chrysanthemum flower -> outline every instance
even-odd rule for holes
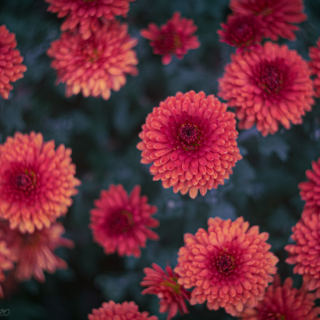
[[[61,26],[61,31],[72,30],[78,27],[79,32],[83,39],[88,39],[92,33],[98,30],[100,22],[104,20],[113,20],[115,16],[121,15],[125,18],[129,9],[129,3],[135,0],[44,0],[50,5],[47,10],[58,14],[58,18],[66,17],[66,19]]]
[[[258,48],[258,44],[261,43],[263,31],[261,22],[259,18],[255,16],[251,15],[245,16],[233,15],[229,15],[227,20],[227,24],[221,23],[222,30],[217,31],[220,37],[220,41],[228,44],[237,48],[236,52],[240,54],[244,50],[242,49]]]
[[[315,96],[318,97],[320,97],[320,37],[317,42],[317,46],[315,47],[310,47],[309,50],[309,55],[311,59],[310,64],[312,74],[316,76],[314,80],[313,80],[315,92]]]
[[[301,23],[307,19],[307,17],[303,12],[304,7],[303,4],[303,0],[230,0],[230,7],[235,14],[246,15],[256,15],[261,17],[264,31],[264,37],[272,39],[273,41],[277,41],[279,36],[291,40],[295,40],[295,34],[292,32],[300,29],[295,24]]]
[[[258,305],[254,308],[246,308],[242,313],[237,316],[244,320],[314,320],[319,319],[318,316],[320,313],[320,307],[315,307],[315,303],[314,301],[316,298],[315,294],[309,292],[304,284],[299,290],[292,287],[293,283],[292,278],[287,278],[281,287],[280,275],[275,275],[273,284],[268,287],[265,295],[262,301],[259,301]]]
[[[302,120],[301,116],[307,111],[311,111],[311,105],[314,104],[313,95],[313,86],[310,77],[310,71],[307,64],[295,50],[289,50],[286,45],[280,46],[267,41],[259,50],[253,50],[247,51],[240,55],[231,55],[232,62],[226,66],[224,76],[219,79],[219,91],[218,95],[228,101],[228,105],[232,107],[236,107],[236,116],[240,120],[239,128],[244,129],[248,129],[255,124],[264,137],[268,134],[274,134],[278,129],[279,124],[282,124],[286,129],[290,129],[290,123],[297,124],[301,124]]]
[[[61,144],[56,151],[54,141],[44,142],[42,134],[33,132],[29,134],[23,134],[18,132],[12,137],[8,137],[5,143],[0,146],[0,217],[6,220],[9,220],[11,229],[18,228],[23,233],[27,232],[33,233],[35,228],[41,230],[44,226],[47,227],[59,217],[66,214],[68,208],[72,203],[71,196],[77,194],[76,186],[80,185],[80,181],[74,177],[75,171],[75,165],[71,163],[71,149],[65,147]]]
[[[190,198],[195,198],[199,191],[204,196],[208,189],[217,188],[219,184],[224,184],[224,179],[228,179],[236,162],[241,158],[236,140],[238,133],[235,128],[236,122],[234,118],[234,113],[228,112],[226,104],[220,103],[218,99],[211,95],[206,96],[203,91],[197,94],[193,91],[183,94],[179,92],[173,97],[169,97],[164,101],[149,114],[139,136],[143,140],[136,147],[142,151],[142,164],[153,163],[149,171],[155,176],[152,180],[162,180],[163,187],[168,188],[172,186],[175,193],[179,191],[184,195],[189,191]]]
[[[61,35],[61,38],[53,42],[47,52],[48,56],[52,58],[51,67],[57,70],[57,83],[66,83],[66,96],[68,97],[81,91],[84,96],[102,97],[104,99],[109,99],[112,90],[117,91],[126,84],[126,75],[129,74],[134,76],[138,74],[138,70],[135,66],[138,62],[135,51],[131,49],[137,44],[137,40],[130,37],[127,33],[127,24],[121,24],[117,21],[107,22],[96,31],[92,35],[89,39],[83,40],[79,33],[66,32]]]
[[[250,224],[240,217],[233,222],[215,217],[208,220],[209,230],[199,229],[195,235],[185,234],[184,239],[186,245],[179,250],[178,264],[174,271],[180,276],[177,282],[187,289],[195,287],[192,292],[190,301],[192,305],[207,302],[207,308],[217,310],[221,307],[225,308],[226,312],[234,316],[246,306],[253,307],[257,305],[258,301],[263,299],[265,289],[273,279],[271,275],[276,273],[278,258],[268,250],[272,247],[265,242],[268,238],[268,233],[259,233],[259,227],[255,226],[248,229]]]
[[[179,309],[180,314],[185,314],[189,313],[184,300],[190,301],[190,292],[184,289],[181,285],[177,283],[179,276],[174,272],[170,266],[167,266],[165,271],[160,267],[157,264],[153,263],[151,268],[144,268],[144,272],[146,275],[141,283],[141,287],[142,286],[148,287],[142,291],[142,294],[153,294],[157,295],[160,300],[159,302],[160,306],[160,312],[164,313],[168,312],[167,320],[169,320],[176,315]]]
[[[103,247],[106,254],[117,253],[121,256],[127,255],[128,256],[133,255],[139,258],[141,254],[140,247],[145,248],[147,239],[158,240],[158,235],[148,228],[156,228],[159,224],[158,220],[151,217],[157,210],[156,206],[148,205],[146,196],[140,196],[141,188],[139,185],[135,186],[129,196],[120,183],[118,186],[113,185],[107,190],[102,190],[99,199],[94,201],[95,208],[90,211],[90,225],[93,235],[94,241]]]
[[[191,49],[197,49],[200,45],[200,43],[197,36],[193,35],[196,32],[197,28],[193,23],[192,19],[181,18],[180,12],[175,12],[170,20],[169,20],[159,28],[155,23],[151,23],[148,25],[148,29],[142,29],[140,33],[145,39],[151,40],[150,44],[153,48],[153,53],[155,54],[162,55],[162,63],[166,65],[170,63],[174,54],[178,59],[182,59],[185,54]]]
[[[7,245],[7,243],[4,239],[0,239],[0,299],[4,296],[2,288],[2,282],[4,282],[6,278],[5,274],[4,272],[14,268],[13,262],[17,261],[17,257],[15,253],[10,250]]]
[[[3,24],[0,28],[0,94],[4,99],[8,99],[10,90],[14,89],[11,83],[23,77],[23,73],[27,70],[26,66],[22,64],[23,58],[20,54],[19,50],[13,50],[17,45],[14,33],[10,33]]]

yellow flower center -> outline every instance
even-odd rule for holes
[[[179,294],[182,292],[180,291],[181,285],[177,283],[178,279],[179,278],[170,277],[170,280],[163,281],[160,285],[164,285],[173,289],[175,293]]]

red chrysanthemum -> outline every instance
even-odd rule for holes
[[[74,188],[80,184],[80,181],[74,177],[75,171],[75,165],[71,163],[71,149],[66,148],[61,144],[56,151],[54,141],[44,142],[42,134],[33,132],[29,134],[23,134],[18,132],[12,137],[8,137],[6,142],[0,146],[0,217],[6,220],[9,220],[11,229],[18,228],[23,233],[27,232],[33,233],[35,228],[41,230],[44,226],[47,227],[59,217],[66,214],[68,208],[72,203],[71,196],[77,194],[78,190]]]
[[[224,179],[228,179],[236,162],[241,158],[236,140],[238,133],[235,128],[236,122],[234,118],[234,113],[228,112],[226,104],[220,103],[218,99],[211,95],[206,96],[203,91],[197,94],[193,91],[183,94],[179,92],[173,97],[169,97],[164,101],[149,114],[139,136],[143,140],[136,147],[142,151],[142,164],[154,163],[149,170],[155,176],[152,180],[162,180],[163,187],[168,188],[172,186],[175,193],[179,191],[184,195],[189,191],[190,198],[195,198],[199,191],[204,196],[208,189],[217,188],[219,184],[224,184]]]
[[[109,99],[112,90],[117,91],[126,84],[126,75],[129,74],[134,76],[138,74],[138,70],[135,66],[138,62],[135,51],[131,49],[137,44],[137,40],[130,37],[127,33],[127,24],[121,24],[117,21],[108,22],[92,34],[92,36],[88,39],[84,41],[78,33],[66,32],[61,35],[61,38],[53,42],[47,52],[48,56],[54,59],[51,63],[51,67],[57,70],[57,83],[66,83],[66,96],[68,97],[81,91],[84,96],[102,97],[104,99]]]
[[[153,53],[155,54],[162,55],[162,63],[166,65],[170,63],[172,59],[172,55],[175,55],[178,59],[182,59],[185,54],[191,49],[197,49],[200,45],[200,43],[197,36],[193,35],[196,32],[197,28],[193,23],[192,19],[181,18],[180,12],[175,12],[170,20],[169,20],[159,28],[156,24],[152,23],[148,24],[148,29],[142,29],[140,33],[145,39],[151,40],[150,44],[153,48]]]
[[[111,185],[108,190],[102,190],[99,199],[94,201],[95,208],[90,211],[90,225],[93,235],[94,241],[103,247],[106,254],[110,254],[116,252],[121,256],[127,255],[128,256],[133,255],[139,258],[141,254],[140,247],[145,248],[147,239],[158,240],[158,235],[148,228],[156,228],[159,224],[158,220],[151,217],[157,210],[156,206],[152,206],[147,203],[148,198],[145,196],[140,196],[141,186],[135,186],[129,196],[122,185]]]
[[[235,14],[246,15],[255,15],[261,17],[264,31],[264,37],[269,38],[274,41],[278,41],[278,37],[282,37],[291,40],[295,40],[296,38],[293,32],[300,29],[295,24],[301,23],[307,19],[307,17],[303,12],[304,7],[303,4],[303,0],[230,0],[230,7]]]
[[[88,314],[88,320],[158,320],[158,317],[154,316],[149,316],[149,312],[144,312],[140,313],[138,310],[138,306],[133,301],[129,302],[126,301],[121,304],[117,304],[111,300],[102,304],[101,308],[97,309],[92,309],[92,314]]]
[[[129,3],[135,0],[44,0],[50,5],[47,10],[58,14],[58,18],[66,17],[66,19],[61,26],[61,31],[72,30],[78,28],[79,32],[83,39],[87,39],[91,36],[92,32],[95,32],[99,29],[101,21],[108,20],[113,20],[115,16],[121,15],[125,18],[129,9]]]
[[[248,229],[250,224],[241,217],[233,222],[216,217],[208,219],[208,231],[201,229],[194,235],[188,234],[184,235],[185,246],[179,249],[178,265],[174,270],[180,277],[177,282],[187,289],[195,287],[192,292],[190,301],[191,305],[207,302],[207,308],[217,310],[221,307],[225,308],[226,312],[234,316],[246,306],[253,307],[257,305],[258,301],[263,299],[265,289],[273,279],[271,275],[276,273],[278,258],[268,250],[272,247],[265,242],[268,238],[268,233],[259,233],[259,227],[255,226]]]
[[[259,44],[261,43],[263,31],[261,22],[260,18],[252,15],[246,16],[233,15],[229,15],[227,20],[227,24],[221,23],[222,30],[217,31],[220,37],[220,41],[228,44],[237,48],[236,52],[240,54],[243,52],[243,49],[257,49]]]
[[[309,292],[304,284],[299,290],[292,287],[294,281],[290,278],[287,278],[281,286],[280,275],[275,275],[273,284],[268,287],[265,295],[262,301],[259,301],[258,305],[254,308],[246,308],[242,313],[237,316],[244,320],[314,320],[319,319],[318,316],[320,313],[320,307],[315,307],[315,303],[316,295]]]
[[[180,314],[185,314],[189,313],[184,300],[190,301],[190,292],[184,289],[181,285],[177,283],[179,276],[174,272],[170,266],[166,267],[165,271],[160,267],[157,264],[153,263],[151,268],[144,268],[144,272],[146,275],[141,283],[141,287],[142,286],[148,287],[142,291],[142,294],[153,294],[157,295],[160,300],[159,302],[160,306],[160,312],[164,313],[168,312],[167,320],[169,320],[176,315],[179,309]]]
[[[310,71],[307,64],[295,50],[289,50],[286,45],[280,46],[267,41],[259,50],[253,50],[247,51],[240,55],[231,55],[232,62],[226,66],[224,76],[219,79],[219,91],[218,95],[228,101],[228,105],[232,107],[236,107],[236,116],[240,120],[239,128],[244,129],[248,129],[255,124],[262,135],[273,134],[278,130],[278,125],[282,124],[286,129],[290,129],[290,123],[297,124],[301,124],[302,120],[301,116],[307,111],[311,111],[311,105],[314,104],[313,95],[313,86],[310,77]]]
[[[22,64],[23,58],[20,54],[19,50],[13,50],[17,45],[14,33],[10,33],[3,24],[0,28],[0,94],[4,99],[8,99],[10,90],[14,89],[10,82],[14,82],[23,77],[23,73],[27,70],[26,66]]]
[[[5,239],[0,239],[0,298],[3,298],[4,295],[2,287],[2,283],[6,280],[5,271],[9,270],[14,268],[13,262],[17,262],[17,255],[9,249],[7,243]]]
[[[315,92],[315,96],[319,98],[320,98],[320,37],[317,42],[317,46],[315,47],[310,47],[309,50],[309,55],[311,59],[310,64],[312,74],[315,75],[315,79],[313,80]]]

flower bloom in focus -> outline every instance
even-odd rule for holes
[[[280,46],[267,41],[259,50],[253,50],[247,51],[240,55],[238,54],[231,56],[232,62],[226,66],[224,75],[219,80],[219,96],[228,101],[229,107],[236,107],[236,116],[240,120],[239,129],[248,129],[255,124],[264,137],[268,134],[274,134],[278,129],[279,124],[282,124],[286,129],[290,129],[290,123],[297,124],[301,124],[302,120],[301,116],[307,111],[311,111],[311,105],[314,104],[313,95],[313,86],[310,77],[310,71],[307,64],[295,50],[289,50],[286,45]]]
[[[312,74],[315,75],[315,79],[313,80],[315,92],[315,96],[319,98],[320,98],[320,37],[317,42],[317,47],[310,47],[309,50],[309,55],[311,59],[310,64]]]
[[[112,300],[102,304],[101,308],[97,309],[93,309],[91,314],[88,315],[88,320],[146,320],[158,320],[158,317],[154,316],[149,316],[149,312],[144,312],[140,313],[138,310],[138,306],[133,302],[124,302],[121,304],[117,304]]]
[[[258,48],[258,44],[260,44],[262,39],[262,25],[259,18],[255,16],[251,15],[249,16],[229,15],[227,22],[227,24],[221,23],[222,30],[217,31],[220,37],[220,41],[232,46],[237,47],[237,53],[242,54],[243,49],[247,49]]]
[[[144,268],[144,272],[146,275],[141,283],[141,287],[142,286],[148,287],[142,291],[142,294],[153,294],[157,295],[160,300],[159,302],[160,306],[160,312],[164,313],[168,312],[167,320],[169,320],[176,315],[179,309],[180,314],[185,314],[189,313],[184,300],[190,301],[190,292],[184,289],[181,285],[177,283],[179,276],[174,272],[170,266],[167,266],[165,271],[160,267],[157,264],[153,263],[151,268]]]
[[[0,28],[0,94],[4,99],[8,99],[10,90],[14,89],[10,82],[14,82],[23,77],[23,73],[27,70],[26,66],[22,64],[23,58],[20,54],[19,50],[13,50],[17,45],[14,33],[10,33],[3,24]]]
[[[262,301],[259,301],[258,305],[254,308],[246,308],[241,314],[237,315],[242,320],[310,320],[314,320],[319,319],[317,314],[320,314],[320,308],[315,306],[316,294],[308,292],[308,291],[304,283],[300,289],[292,288],[293,281],[290,277],[285,280],[282,286],[279,274],[275,275],[273,284],[268,287],[265,295]]]
[[[195,235],[185,234],[184,238],[185,246],[178,251],[178,264],[174,271],[180,276],[177,282],[187,289],[195,287],[192,292],[190,302],[193,305],[207,301],[208,310],[218,310],[221,306],[228,313],[234,316],[246,306],[253,307],[257,305],[258,301],[263,299],[265,289],[273,279],[271,275],[276,273],[278,258],[268,250],[272,247],[265,242],[268,238],[268,233],[259,233],[259,226],[249,228],[249,223],[244,221],[243,217],[240,217],[233,222],[215,217],[208,220],[208,231],[200,228]]]
[[[148,205],[146,196],[140,196],[141,189],[138,185],[134,187],[129,197],[122,185],[111,185],[108,190],[102,190],[99,199],[94,201],[95,208],[90,211],[90,225],[93,235],[94,241],[103,247],[106,254],[110,254],[117,251],[120,256],[129,255],[133,255],[139,258],[141,254],[140,247],[145,247],[147,239],[158,240],[159,236],[148,228],[156,228],[160,222],[151,217],[157,210],[156,206]]]
[[[126,17],[129,10],[129,3],[135,0],[45,0],[50,5],[47,10],[58,14],[58,18],[67,17],[61,26],[61,31],[72,30],[78,28],[80,34],[83,39],[88,39],[91,35],[91,34],[99,29],[101,21],[106,20],[113,20],[115,16],[122,15],[120,16]]]
[[[2,219],[9,220],[11,229],[19,228],[22,233],[28,232],[33,233],[35,228],[41,230],[44,226],[47,227],[59,217],[66,214],[68,208],[72,203],[71,196],[77,194],[78,190],[74,188],[80,184],[80,181],[74,177],[75,173],[75,165],[71,163],[71,149],[66,148],[61,144],[56,151],[54,141],[44,142],[42,134],[33,132],[29,134],[23,134],[18,132],[12,137],[8,137],[5,143],[0,145],[0,216]]]
[[[170,20],[159,28],[156,24],[152,23],[148,24],[148,29],[142,29],[140,33],[143,37],[151,41],[150,45],[153,47],[153,53],[155,54],[162,55],[162,62],[165,66],[170,63],[172,59],[172,55],[175,55],[178,59],[182,59],[185,54],[191,49],[197,49],[200,45],[197,36],[193,35],[196,31],[198,27],[193,24],[193,19],[180,18],[180,12],[175,12]]]
[[[206,96],[203,91],[197,94],[193,91],[184,94],[179,92],[173,97],[169,97],[164,101],[149,114],[139,136],[143,140],[136,147],[142,151],[142,164],[153,163],[149,171],[154,175],[153,180],[161,180],[164,188],[168,188],[172,186],[175,193],[179,191],[184,195],[189,191],[190,198],[195,198],[199,191],[204,196],[208,189],[217,188],[218,184],[224,184],[224,179],[228,179],[236,162],[241,158],[236,140],[238,133],[235,128],[236,122],[234,118],[234,113],[226,112],[227,105],[222,103],[213,95]]]
[[[8,248],[7,243],[4,239],[0,239],[0,298],[3,298],[4,295],[2,287],[2,283],[4,283],[6,279],[4,272],[10,270],[14,268],[13,262],[17,262],[17,256]]]
[[[90,39],[84,40],[78,33],[72,32],[66,32],[61,35],[61,38],[53,42],[47,52],[48,56],[52,58],[51,67],[57,70],[57,83],[66,83],[66,96],[68,97],[81,91],[84,96],[101,97],[106,100],[110,98],[111,90],[118,91],[126,84],[126,74],[137,75],[139,70],[134,66],[138,64],[136,53],[131,49],[137,44],[137,40],[130,37],[127,33],[127,25],[115,21],[108,22],[91,35]]]
[[[304,7],[303,4],[303,0],[230,0],[230,7],[233,12],[238,15],[255,15],[261,17],[264,31],[264,37],[269,38],[274,41],[278,41],[278,37],[283,37],[292,41],[296,39],[295,34],[292,32],[300,29],[295,24],[301,23],[307,19],[307,17],[303,12]]]

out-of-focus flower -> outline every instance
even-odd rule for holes
[[[129,74],[134,76],[138,74],[138,70],[135,66],[138,62],[135,51],[131,49],[137,44],[137,40],[130,37],[127,33],[127,24],[121,24],[117,21],[108,22],[95,31],[89,39],[84,40],[79,33],[70,32],[66,32],[61,35],[61,38],[53,42],[47,52],[48,56],[52,58],[51,67],[57,70],[57,84],[61,82],[66,84],[66,96],[68,97],[81,91],[84,96],[101,97],[106,100],[110,98],[111,90],[118,91],[126,84],[126,75]]]
[[[128,320],[158,320],[158,317],[154,316],[149,316],[149,312],[143,312],[141,314],[138,310],[138,306],[133,302],[128,302],[126,301],[121,304],[117,304],[111,300],[102,304],[101,308],[97,309],[92,309],[92,313],[88,315],[88,320]]]
[[[7,245],[7,243],[4,239],[0,239],[0,298],[4,298],[4,293],[2,288],[2,284],[6,279],[5,273],[4,272],[14,268],[13,262],[17,261],[17,257],[15,253],[10,250]]]
[[[292,287],[293,283],[292,278],[287,278],[281,287],[280,275],[275,275],[273,284],[269,286],[262,301],[259,301],[258,305],[254,308],[246,308],[242,313],[237,315],[239,317],[243,320],[314,320],[319,319],[318,316],[320,313],[320,308],[315,306],[316,295],[307,291],[305,283],[299,290]]]
[[[14,89],[11,83],[23,77],[23,73],[27,70],[26,66],[22,64],[23,58],[20,54],[19,50],[14,49],[17,45],[14,33],[10,33],[3,24],[0,28],[0,94],[4,99],[8,99],[10,90]]]
[[[146,196],[140,196],[141,186],[135,186],[129,196],[122,185],[111,185],[108,190],[102,190],[99,199],[94,201],[95,208],[90,211],[90,227],[92,231],[94,241],[103,247],[106,254],[110,254],[116,252],[121,256],[127,255],[128,256],[133,255],[139,258],[141,254],[140,247],[145,248],[147,239],[158,240],[158,235],[148,228],[156,228],[159,224],[158,220],[151,217],[157,210],[156,206],[148,205]]]
[[[229,15],[227,20],[227,24],[221,23],[222,30],[217,31],[220,37],[220,41],[228,44],[237,48],[236,52],[240,54],[242,53],[244,49],[257,49],[259,44],[261,43],[263,31],[262,24],[259,18],[255,16],[251,15],[245,16],[233,15]]]
[[[80,181],[74,177],[75,173],[75,165],[71,163],[71,149],[66,148],[61,144],[56,151],[54,141],[44,142],[42,134],[33,132],[29,134],[23,134],[18,132],[12,137],[8,137],[5,143],[0,145],[0,217],[6,220],[9,220],[11,229],[18,228],[23,233],[27,232],[33,233],[35,228],[41,230],[44,226],[47,227],[59,217],[66,214],[68,208],[72,203],[71,196],[77,194],[78,190],[74,188],[80,184]]]
[[[96,32],[100,27],[100,22],[107,20],[113,20],[115,16],[122,15],[120,16],[126,17],[129,10],[129,3],[135,0],[45,0],[50,5],[47,10],[58,14],[58,18],[67,17],[61,26],[61,31],[72,30],[78,28],[80,34],[83,39],[87,39],[91,36],[92,32]]]
[[[233,112],[228,112],[226,104],[221,103],[213,94],[206,97],[204,91],[197,94],[193,91],[184,94],[179,92],[173,97],[169,97],[164,101],[149,114],[139,136],[143,140],[136,147],[142,151],[142,164],[153,163],[149,171],[154,175],[153,180],[161,180],[164,188],[168,188],[172,186],[175,193],[179,191],[184,195],[189,191],[190,198],[195,198],[199,191],[204,196],[208,189],[217,188],[219,184],[224,184],[224,179],[228,179],[236,162],[242,158],[239,152],[236,140],[238,133],[235,128],[236,122]]]
[[[320,37],[317,42],[317,46],[315,47],[310,47],[309,50],[309,55],[311,59],[310,64],[312,74],[315,75],[315,79],[313,80],[315,92],[315,96],[318,97],[320,97]]]
[[[160,300],[159,302],[160,306],[160,312],[164,313],[168,312],[167,320],[169,320],[176,315],[179,309],[180,314],[185,314],[189,313],[184,300],[190,301],[190,292],[184,289],[181,285],[177,283],[179,276],[174,272],[170,266],[166,267],[165,271],[160,267],[157,264],[153,263],[151,268],[144,268],[144,272],[146,275],[141,283],[141,287],[142,286],[148,287],[142,291],[142,294],[153,294],[157,295]]]
[[[148,25],[148,29],[142,29],[140,33],[145,39],[151,40],[150,44],[153,48],[153,53],[155,54],[162,55],[162,63],[166,65],[170,63],[174,54],[178,59],[182,59],[185,54],[191,49],[197,49],[200,45],[200,43],[197,36],[193,35],[196,32],[197,28],[193,23],[192,19],[181,18],[180,12],[175,12],[170,20],[169,20],[159,28],[155,23],[151,23]]]
[[[286,38],[292,41],[296,39],[295,34],[292,32],[300,29],[295,24],[301,23],[307,19],[307,17],[303,12],[304,7],[303,4],[303,0],[230,0],[230,9],[236,14],[245,15],[256,15],[260,17],[263,24],[264,33],[264,37],[269,38],[274,41],[278,41],[278,37]]]
[[[236,116],[240,120],[239,128],[244,129],[248,129],[255,124],[264,137],[268,134],[274,134],[278,129],[279,124],[282,124],[286,129],[290,129],[290,123],[297,124],[301,124],[302,120],[301,116],[307,111],[311,111],[311,105],[314,104],[313,95],[313,86],[308,65],[295,50],[289,50],[286,45],[280,46],[267,41],[259,50],[253,50],[247,51],[240,55],[231,55],[232,62],[226,66],[224,76],[219,79],[219,91],[218,95],[228,101],[228,105],[232,107],[236,107]]]
[[[265,289],[273,279],[271,275],[276,273],[278,258],[268,250],[272,247],[265,242],[268,238],[268,233],[259,233],[259,227],[255,226],[248,229],[250,224],[240,217],[233,222],[215,217],[208,220],[209,230],[199,229],[195,235],[185,234],[184,239],[186,245],[178,251],[178,264],[174,271],[180,276],[177,282],[187,289],[195,287],[192,292],[190,301],[192,305],[207,302],[207,308],[217,310],[221,307],[225,308],[226,312],[234,316],[246,306],[253,307],[257,305],[258,301],[263,299]]]

